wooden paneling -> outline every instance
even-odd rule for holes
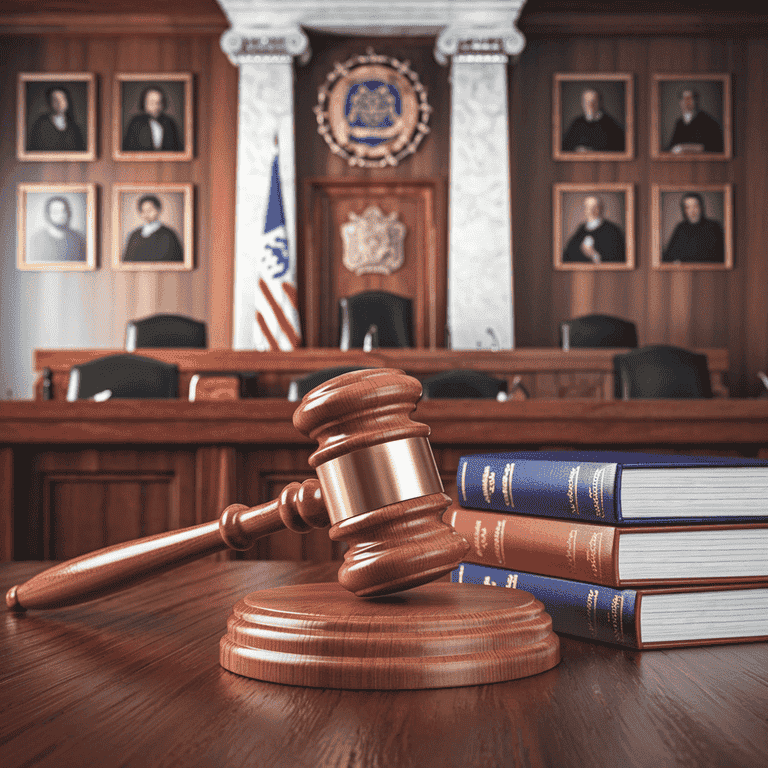
[[[532,26],[526,48],[510,71],[516,338],[520,347],[556,345],[560,320],[596,311],[629,319],[636,323],[641,344],[669,343],[687,347],[727,347],[731,355],[729,382],[733,396],[754,395],[759,389],[755,375],[768,361],[768,278],[765,255],[768,250],[768,225],[763,210],[768,188],[768,159],[764,139],[764,106],[768,98],[768,44],[764,40],[722,37],[684,37],[684,29],[673,35],[633,35],[631,26],[617,26],[615,35],[575,35],[581,28],[576,24],[571,32],[561,24],[556,38],[543,37],[543,28]],[[624,162],[555,162],[551,157],[549,138],[552,78],[556,72],[634,72],[636,159]],[[636,197],[636,269],[631,272],[554,272],[551,266],[552,184],[559,183],[633,183]],[[668,162],[650,160],[651,76],[656,73],[733,73],[734,116],[734,158],[728,161],[699,160]],[[734,184],[735,264],[731,271],[663,272],[651,268],[651,188],[653,184],[724,184]]]
[[[413,330],[415,347],[435,347],[445,325],[445,258],[438,258],[436,251],[435,197],[444,193],[439,184],[431,180],[386,180],[379,181],[316,179],[306,181],[305,235],[307,239],[305,271],[309,283],[322,289],[305,296],[304,315],[308,346],[338,347],[340,337],[338,300],[368,290],[381,290],[410,298],[413,302]],[[403,242],[403,264],[390,274],[376,273],[356,274],[343,264],[344,246],[341,227],[351,222],[351,215],[362,216],[369,206],[375,206],[387,217],[395,213],[397,222],[406,227]]]

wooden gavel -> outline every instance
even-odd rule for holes
[[[286,528],[299,532],[331,525],[330,538],[350,545],[338,575],[340,584],[358,596],[386,595],[430,582],[458,566],[470,545],[441,519],[451,501],[444,491],[428,441],[429,427],[409,419],[421,394],[421,383],[396,369],[370,369],[341,375],[307,393],[292,418],[297,430],[319,442],[319,449],[308,458],[319,478],[288,485],[277,500],[251,508],[236,503],[226,508],[218,521],[111,546],[57,565],[8,591],[5,602],[13,610],[56,608],[89,600],[133,585],[163,571],[224,549],[247,550],[261,537]]]

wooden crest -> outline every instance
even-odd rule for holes
[[[409,63],[375,53],[369,48],[366,54],[353,57],[343,63],[337,63],[318,92],[318,105],[314,108],[318,123],[318,130],[334,153],[344,158],[351,166],[374,167],[395,166],[403,159],[414,152],[429,129],[427,123],[432,109],[427,102],[426,91],[415,72],[410,69]]]

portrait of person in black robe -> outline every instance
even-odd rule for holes
[[[37,118],[32,125],[27,140],[27,151],[38,152],[77,152],[86,150],[86,143],[81,129],[75,121],[72,110],[72,101],[69,89],[56,85],[50,87],[46,90],[45,95],[48,111]]]
[[[706,218],[703,197],[697,192],[687,192],[682,196],[680,204],[682,219],[675,228],[662,254],[662,263],[716,263],[723,264],[725,260],[725,248],[723,227],[717,220]]]
[[[124,135],[122,145],[123,151],[149,152],[179,152],[184,150],[184,138],[172,116],[167,114],[168,104],[166,93],[159,86],[148,86],[142,92],[139,99],[140,114],[131,118]]]
[[[589,196],[584,199],[584,221],[568,240],[562,256],[563,263],[583,263],[598,264],[627,262],[626,245],[624,232],[618,225],[605,219],[603,215],[604,207],[602,200],[595,196]]]
[[[34,232],[30,240],[27,256],[28,263],[85,262],[87,257],[86,248],[86,239],[82,233],[70,227],[70,223],[72,219],[72,208],[66,197],[60,196],[52,196],[45,202],[44,211],[44,227]]]
[[[160,220],[162,205],[160,199],[154,195],[144,195],[138,200],[137,209],[144,224],[131,232],[128,238],[122,260],[127,263],[148,262],[157,262],[168,263],[184,261],[184,253],[179,237],[173,229],[163,224]]]
[[[610,115],[603,110],[603,101],[601,93],[595,89],[590,88],[581,93],[581,105],[583,114],[574,119],[562,139],[562,150],[572,152],[625,152],[625,132],[623,127]]]
[[[698,92],[687,88],[679,94],[679,102],[681,115],[675,123],[671,138],[666,146],[665,151],[676,153],[699,153],[703,152],[722,153],[724,148],[722,127],[716,119],[699,107],[700,97]]]

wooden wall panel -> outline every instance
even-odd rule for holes
[[[617,31],[617,36],[529,36],[526,48],[510,70],[516,342],[519,347],[557,346],[560,320],[596,311],[616,315],[636,322],[641,344],[669,343],[691,348],[699,346],[728,347],[731,359],[729,382],[733,396],[755,395],[760,389],[755,374],[768,363],[768,279],[765,254],[768,250],[768,227],[764,210],[768,187],[764,116],[767,93],[768,43],[763,40],[674,35],[633,37]],[[555,72],[632,72],[635,77],[635,160],[621,162],[556,162],[552,160],[550,136],[552,79]],[[636,269],[631,272],[556,272],[552,266],[552,185],[559,182],[593,183],[614,182],[633,183],[636,197]],[[651,76],[656,73],[729,72],[733,74],[734,158],[728,161],[655,161],[650,159]],[[651,268],[651,188],[653,184],[688,184],[731,183],[734,188],[735,269],[729,271],[663,272]]]

